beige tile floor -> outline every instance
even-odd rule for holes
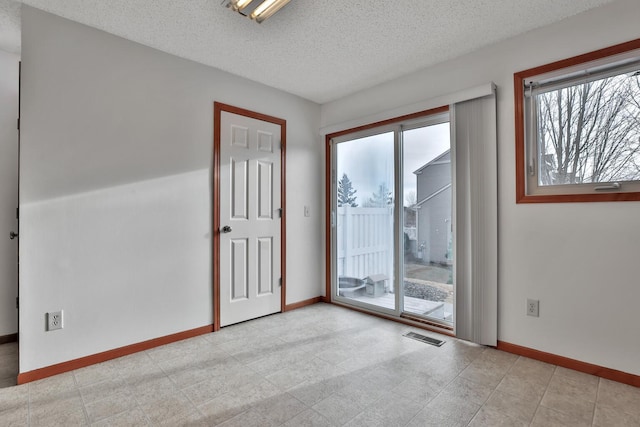
[[[12,386],[16,385],[16,378],[18,371],[18,343],[0,344],[0,388]]]
[[[444,346],[438,348],[406,338],[401,335],[413,328],[330,305],[316,305],[225,328],[220,332],[194,338],[20,386],[7,386],[0,389],[0,426],[142,425],[305,426],[592,426],[640,426],[640,389],[446,337]],[[2,367],[8,355],[16,356],[17,345],[0,345]]]

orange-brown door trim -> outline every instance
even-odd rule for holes
[[[220,203],[220,151],[221,115],[223,111],[280,125],[281,131],[281,201],[282,205],[281,230],[281,273],[282,277],[281,290],[281,311],[286,311],[286,190],[286,120],[241,108],[218,102],[214,102],[213,170],[212,225],[212,257],[213,305],[214,331],[218,331],[220,327],[220,265],[219,261],[220,239],[220,223],[219,219]]]

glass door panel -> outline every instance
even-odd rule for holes
[[[396,311],[394,275],[394,157],[395,133],[391,131],[361,138],[349,140],[336,144],[335,151],[336,160],[335,209],[336,223],[335,246],[337,285],[334,289],[335,296],[359,304],[365,304]]]
[[[403,311],[416,315],[447,323],[453,322],[453,297],[454,299],[452,244],[452,176],[449,122],[405,130],[402,137],[403,145],[403,164],[404,248]]]

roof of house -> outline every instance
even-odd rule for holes
[[[450,159],[444,160],[442,160],[443,158],[444,157],[450,153],[450,150],[446,150],[446,151],[422,166],[418,169],[413,172],[413,173],[417,175],[421,174],[424,170],[430,166],[437,164],[450,163],[451,161]]]

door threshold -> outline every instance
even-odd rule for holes
[[[421,318],[408,315],[404,313],[399,316],[389,315],[344,303],[332,300],[328,303],[366,314],[414,327],[452,337],[455,337],[453,326],[449,325],[444,325],[433,322],[431,322]]]
[[[453,332],[454,330],[452,325],[440,323],[435,321],[426,319],[422,317],[405,312],[400,315],[400,317],[428,325],[435,328],[442,329]]]

